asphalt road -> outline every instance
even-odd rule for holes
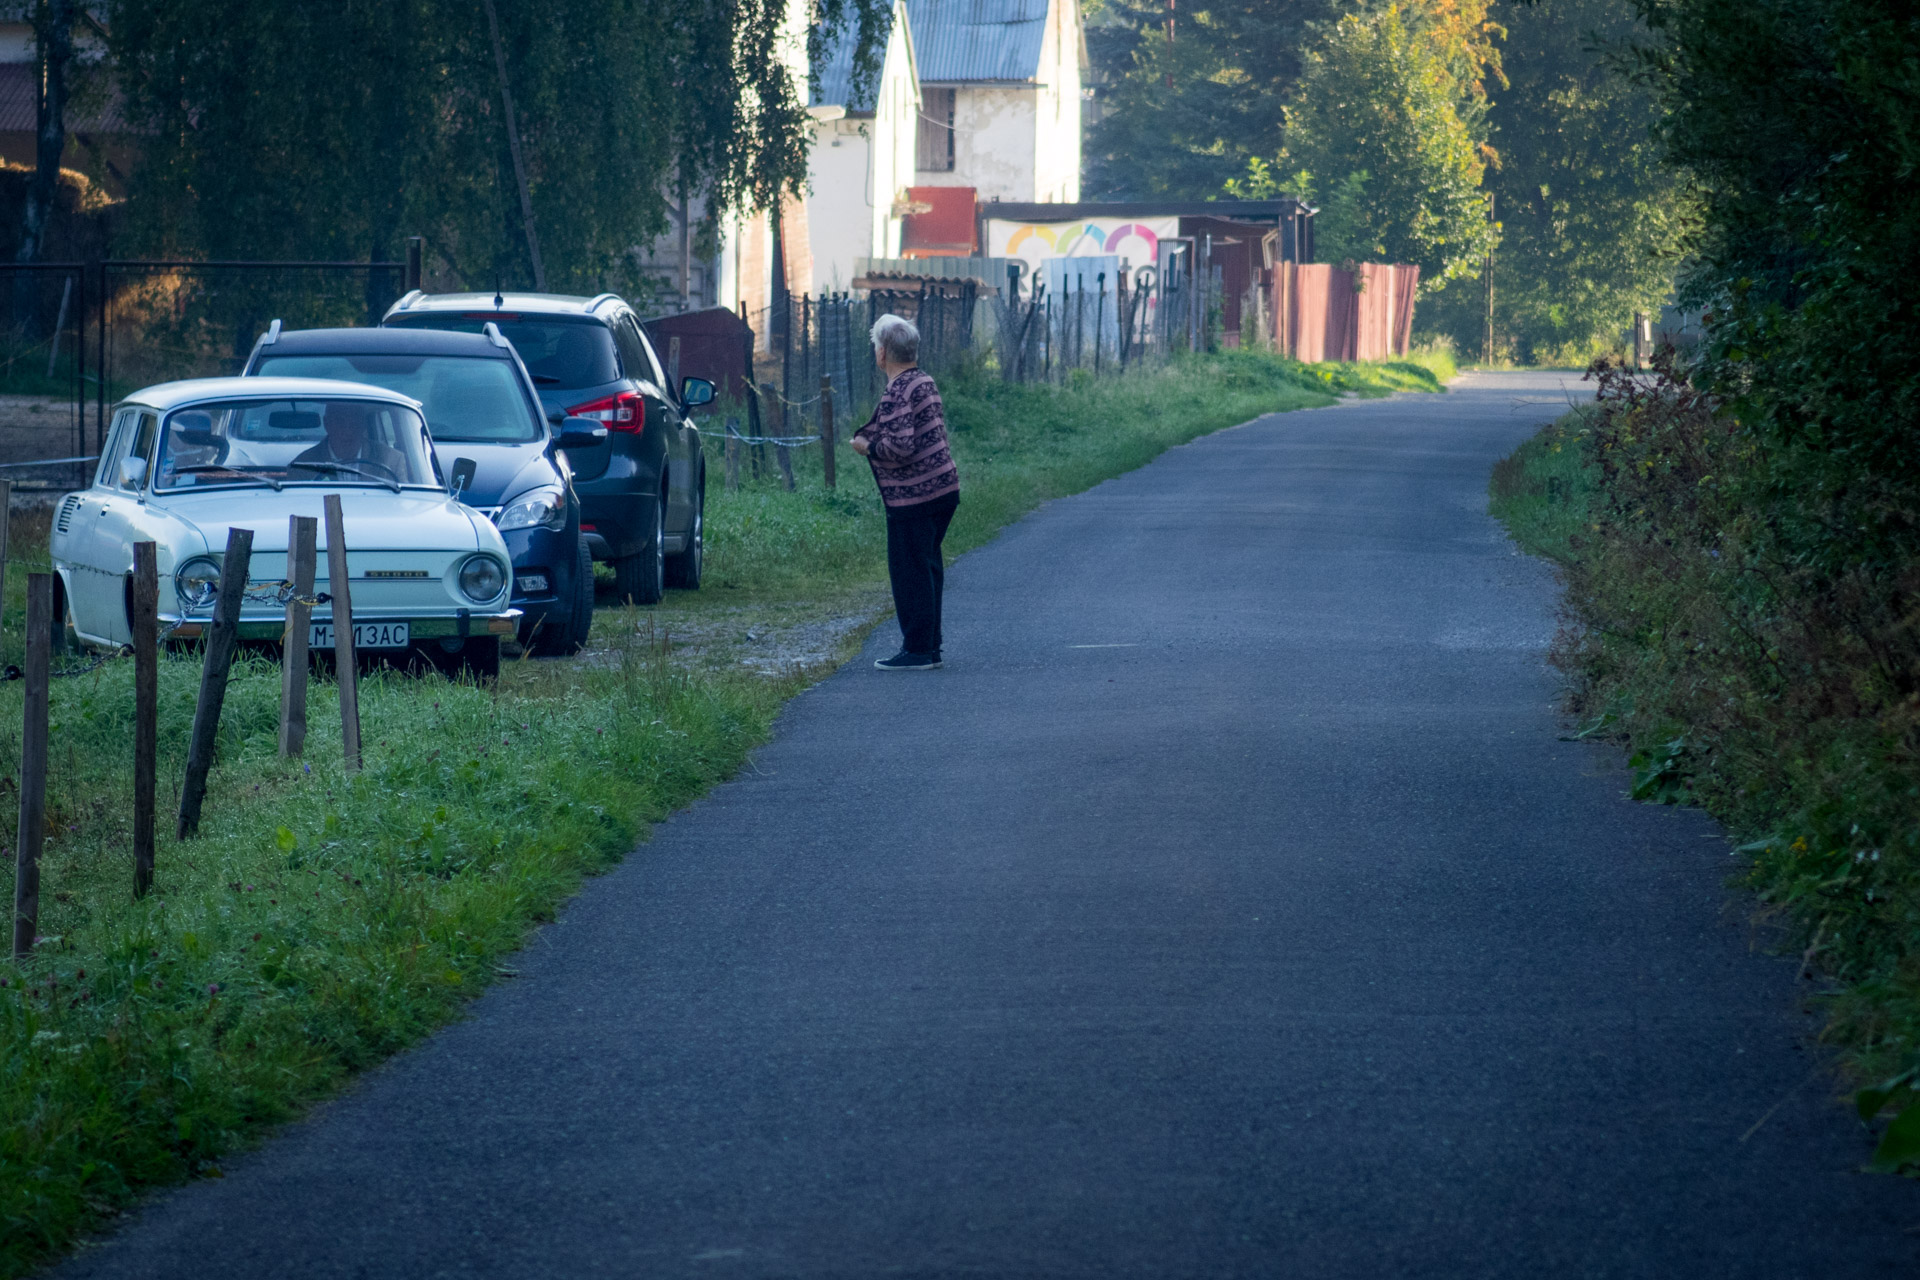
[[[533,941],[520,970],[455,1026],[211,1180],[159,1199],[63,1272],[72,1277],[1510,1277],[1912,1277],[1920,1271],[1920,1186],[1858,1173],[1868,1148],[1808,1045],[1791,964],[1757,946],[1715,828],[1702,814],[1630,804],[1614,749],[1562,741],[1544,649],[1554,629],[1554,582],[1484,515],[1487,469],[1579,388],[1556,376],[1471,377],[1450,392],[1277,416],[1213,436],[1021,522],[950,573],[947,670],[883,675],[861,660],[795,701],[749,773],[673,820]],[[885,627],[865,658],[893,650]]]

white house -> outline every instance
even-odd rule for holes
[[[852,32],[847,32],[831,46],[820,72],[820,91],[810,109],[815,118],[806,213],[811,242],[811,288],[818,293],[850,289],[855,258],[899,256],[907,187],[913,185],[917,131],[922,106],[912,37],[905,0],[894,0],[878,82],[862,86],[854,84]]]
[[[1087,58],[1079,0],[907,0],[923,99],[914,185],[973,187],[978,201],[1077,202],[1080,195],[1082,86]]]

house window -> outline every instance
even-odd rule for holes
[[[949,172],[955,169],[954,127],[957,91],[952,88],[925,88],[922,92],[922,102],[917,133],[917,169],[924,172]]]

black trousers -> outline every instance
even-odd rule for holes
[[[959,501],[957,492],[897,511],[889,509],[887,519],[889,575],[905,651],[916,654],[937,654],[942,648],[941,612],[944,581],[944,567],[941,545]]]

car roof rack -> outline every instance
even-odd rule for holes
[[[619,294],[608,292],[596,296],[588,301],[585,308],[586,312],[590,313],[594,311],[602,304],[609,301],[619,301]]]
[[[503,335],[495,322],[487,321],[483,327],[483,333],[493,345],[505,349],[512,350],[511,343]]]
[[[279,318],[275,318],[271,322],[266,332],[259,341],[259,345],[264,346],[276,344],[280,338],[283,328],[283,321]]]
[[[403,311],[407,309],[415,302],[426,296],[424,289],[415,289],[406,293],[394,304],[391,310],[396,311]]]

